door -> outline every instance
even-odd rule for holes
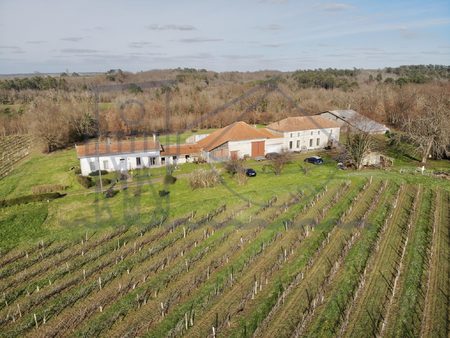
[[[238,151],[230,151],[230,154],[231,160],[237,160],[238,158]]]
[[[256,157],[263,157],[264,155],[264,151],[265,141],[259,141],[255,142],[252,142],[252,152],[251,156],[255,158]]]

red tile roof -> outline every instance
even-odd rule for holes
[[[107,142],[106,141],[101,143],[96,142],[92,142],[80,145],[76,145],[76,150],[78,158],[84,157],[88,157],[100,155],[111,155],[122,154],[137,153],[158,151],[160,150],[160,146],[159,142],[155,142],[151,139],[147,140],[130,140]]]
[[[181,144],[177,145],[162,145],[162,147],[161,156],[174,155],[183,155],[196,154],[200,152],[200,147],[196,144]]]
[[[221,145],[227,142],[232,141],[238,141],[258,139],[264,139],[281,137],[272,133],[266,129],[258,129],[253,127],[242,121],[240,121],[231,124],[223,128],[216,130],[206,137],[198,142],[197,145],[202,149],[209,151],[216,148]]]
[[[267,128],[278,131],[283,132],[297,131],[304,130],[318,129],[331,128],[336,128],[340,126],[337,123],[321,116],[298,116],[296,117],[289,117],[284,119],[277,122],[274,122],[268,125]]]

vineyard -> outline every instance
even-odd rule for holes
[[[447,336],[449,329],[449,191],[445,188],[435,188],[369,176],[349,179],[334,179],[310,191],[300,189],[273,196],[263,203],[240,202],[226,203],[206,212],[192,212],[148,225],[144,228],[124,227],[95,234],[88,232],[73,241],[41,241],[33,246],[15,248],[3,254],[0,260],[0,336],[9,337],[112,336],[186,336],[204,337],[253,336],[258,337],[337,336],[341,337],[382,336]]]
[[[31,147],[32,139],[30,136],[17,135],[0,137],[0,179],[4,177],[13,170],[15,164],[22,159],[28,155]]]

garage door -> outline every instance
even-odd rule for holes
[[[264,151],[265,141],[258,141],[256,142],[252,142],[252,152],[251,156],[254,157],[260,157],[264,156]]]

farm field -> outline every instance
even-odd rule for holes
[[[446,180],[416,173],[412,165],[402,174],[396,166],[390,170],[339,171],[327,154],[324,166],[305,165],[300,154],[279,176],[263,171],[264,162],[246,162],[259,173],[242,186],[222,172],[223,184],[212,188],[191,190],[186,177],[195,165],[180,166],[174,173],[178,178],[167,197],[159,197],[157,191],[163,189],[163,170],[149,171],[150,179],[121,190],[111,200],[78,185],[70,168],[76,164],[73,150],[47,155],[34,154],[0,182],[1,197],[12,198],[31,193],[31,186],[47,183],[64,184],[66,197],[46,202],[34,202],[0,209],[1,252],[0,263],[0,337],[112,336],[271,337],[313,336],[328,337],[412,336],[445,337],[449,331],[449,234],[450,184]],[[445,171],[447,162],[434,162]],[[210,168],[206,163],[198,167]]]

